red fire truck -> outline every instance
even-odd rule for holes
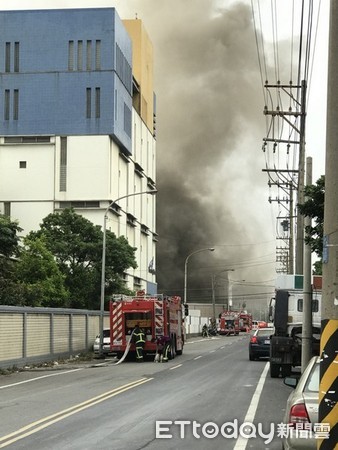
[[[137,324],[143,329],[146,335],[146,341],[144,349],[145,354],[156,354],[156,342],[159,337],[164,336],[170,337],[171,341],[171,357],[182,354],[183,350],[185,334],[184,331],[184,324],[183,305],[179,296],[149,295],[147,295],[142,291],[137,293],[135,297],[131,297],[122,295],[114,295],[110,302],[110,345],[111,351],[117,354],[118,358],[122,357],[128,345],[133,330]],[[135,346],[131,343],[130,351],[135,353]]]
[[[239,325],[239,316],[236,312],[230,311],[223,311],[220,316],[218,332],[221,335],[232,335],[230,334],[238,335],[240,330]]]
[[[251,314],[244,310],[243,310],[239,312],[240,331],[248,332],[249,331],[252,329],[252,314]]]

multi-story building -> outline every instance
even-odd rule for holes
[[[19,222],[24,234],[38,229],[43,217],[70,206],[97,225],[103,225],[105,211],[114,202],[108,214],[107,227],[118,236],[125,235],[131,246],[136,247],[137,269],[130,269],[124,276],[129,289],[143,289],[149,293],[156,293],[155,257],[156,247],[155,196],[140,193],[155,189],[156,181],[155,98],[153,88],[153,56],[152,45],[140,20],[121,21],[115,8],[0,11],[0,212]]]

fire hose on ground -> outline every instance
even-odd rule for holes
[[[114,365],[117,365],[123,362],[127,356],[129,352],[133,335],[134,333],[134,329],[131,334],[127,345],[123,355],[120,360],[115,363]]]

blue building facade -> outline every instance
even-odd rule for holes
[[[65,135],[109,135],[123,147],[127,152],[131,154],[132,116],[132,42],[117,13],[114,8],[90,8],[82,9],[7,11],[0,11],[0,135],[8,136]]]

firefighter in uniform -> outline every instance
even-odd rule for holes
[[[137,362],[143,362],[144,360],[144,351],[143,353],[145,342],[145,335],[144,331],[140,328],[139,324],[137,324],[133,332],[132,341],[134,342],[136,351],[136,358]]]
[[[202,328],[202,337],[209,337],[208,327],[207,324],[204,324]]]
[[[157,346],[156,354],[155,358],[155,362],[167,362],[169,358],[170,354],[171,346],[171,341],[170,337],[163,335],[158,337],[156,342]]]

